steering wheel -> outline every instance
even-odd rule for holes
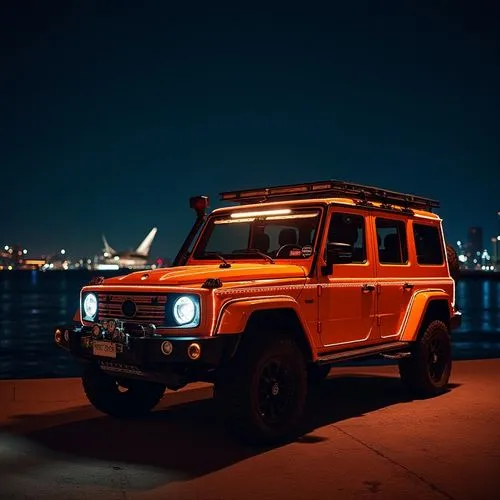
[[[276,253],[275,258],[278,258],[283,251],[287,249],[289,250],[293,249],[297,249],[302,250],[302,246],[301,246],[297,244],[285,244],[278,249]]]

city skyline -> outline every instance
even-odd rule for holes
[[[152,251],[174,256],[194,219],[187,202],[191,195],[209,195],[212,209],[220,206],[219,191],[337,178],[441,200],[440,213],[449,242],[464,239],[467,227],[482,225],[486,234],[496,232],[495,214],[499,209],[500,68],[496,63],[500,49],[493,12],[481,4],[448,7],[422,2],[412,7],[392,0],[381,6],[368,1],[362,5],[329,5],[317,10],[289,5],[285,11],[277,6],[221,9],[205,5],[192,9],[186,6],[162,4],[151,7],[74,4],[63,9],[19,2],[6,7],[1,18],[3,67],[0,90],[2,104],[0,145],[2,169],[0,188],[4,215],[0,229],[0,239],[25,245],[36,255],[64,248],[90,255],[99,249],[102,232],[121,248],[140,238],[149,226],[160,228]]]
[[[485,249],[489,252],[493,242],[496,246],[496,241],[500,241],[500,211],[496,214],[499,223],[497,229],[490,234],[484,230],[484,225],[478,225],[472,226],[462,231],[463,235],[456,240],[446,239],[449,244],[459,250],[469,247],[473,247],[474,252],[480,248],[482,253]],[[82,252],[77,249],[72,249],[71,245],[62,245],[58,248],[54,248],[44,253],[38,253],[28,250],[29,245],[21,245],[17,242],[13,243],[8,241],[1,245],[7,250],[7,247],[17,246],[24,256],[32,258],[54,258],[58,257],[63,258],[81,259],[90,258],[100,255],[106,256],[106,249],[101,240],[101,245],[89,252]],[[177,252],[179,248],[174,249],[174,254],[169,254],[157,248],[153,248],[154,244],[151,244],[152,251],[149,257],[154,260],[158,258],[167,259],[172,259]],[[480,234],[479,239],[472,242],[471,231],[478,230]],[[125,252],[134,250],[132,246],[127,246]],[[155,235],[158,228],[154,228]]]

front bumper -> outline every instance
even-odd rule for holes
[[[54,334],[54,341],[58,346],[67,350],[74,357],[82,360],[95,361],[107,364],[118,364],[137,367],[142,370],[159,369],[166,366],[197,366],[216,367],[225,359],[231,357],[235,350],[239,339],[239,335],[207,336],[196,337],[153,335],[138,336],[131,334],[124,330],[119,340],[112,340],[109,335],[103,335],[96,337],[92,335],[92,327],[83,327],[79,326],[71,327],[57,327]]]

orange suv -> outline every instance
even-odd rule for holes
[[[431,211],[440,204],[427,198],[339,181],[327,181],[221,193],[221,199],[234,205],[215,210],[207,216],[208,198],[200,196],[190,199],[198,217],[170,268],[133,272],[124,276],[97,279],[82,288],[75,326],[56,328],[54,341],[83,363],[83,385],[89,400],[98,410],[117,417],[139,416],[153,409],[167,389],[176,390],[196,380],[214,383],[214,396],[230,426],[244,436],[271,442],[286,439],[298,432],[309,383],[322,379],[336,362],[366,357],[381,356],[398,360],[402,381],[413,395],[424,397],[442,392],[448,384],[452,364],[450,331],[460,323],[461,316],[455,305],[456,254],[445,243],[441,219]]]

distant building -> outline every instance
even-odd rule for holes
[[[497,234],[492,238],[494,241],[494,265],[496,266],[497,270],[500,270],[500,211],[498,211],[497,214]]]
[[[483,231],[482,227],[470,227],[468,232],[467,249],[469,254],[478,256],[481,255],[484,249],[483,235]]]

